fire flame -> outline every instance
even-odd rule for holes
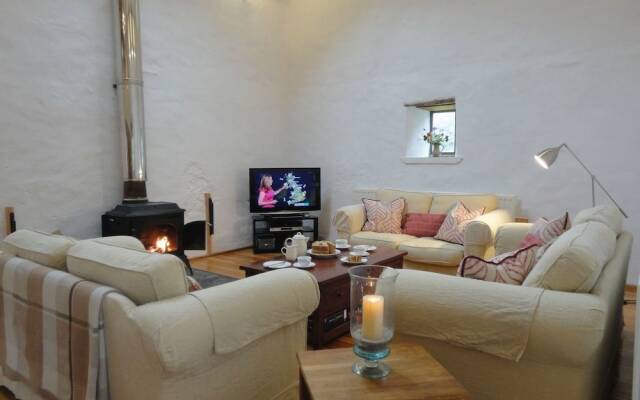
[[[167,236],[162,236],[157,239],[155,243],[155,246],[153,246],[149,249],[151,252],[155,252],[164,253],[170,250],[170,242]]]

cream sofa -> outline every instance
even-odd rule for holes
[[[599,274],[596,267],[595,286],[588,292],[582,293],[551,290],[532,286],[525,280],[523,287],[418,271],[401,270],[397,282],[396,305],[396,330],[399,337],[422,344],[479,400],[546,399],[592,400],[604,398],[609,387],[610,371],[620,344],[624,290],[633,237],[627,232],[619,231],[607,252],[613,254]],[[585,242],[571,241],[574,247],[571,257],[563,258],[561,272],[583,266],[581,260],[587,265],[600,257],[601,241],[592,237]],[[530,228],[530,224],[508,223],[498,230],[495,244],[499,253],[515,249]],[[529,325],[514,322],[531,318]],[[574,228],[583,229],[577,222]]]
[[[457,267],[464,256],[473,255],[490,259],[495,253],[493,243],[495,234],[500,226],[509,222],[513,222],[518,203],[514,196],[500,196],[493,194],[459,194],[405,191],[392,189],[377,189],[379,190],[356,191],[353,196],[357,199],[364,197],[388,202],[401,197],[406,200],[405,212],[416,213],[446,213],[460,200],[470,209],[485,207],[485,213],[469,224],[465,232],[464,245],[453,244],[428,237],[420,238],[404,234],[392,234],[361,231],[365,221],[365,211],[362,203],[339,208],[332,220],[339,238],[348,239],[352,245],[363,244],[392,247],[407,252],[403,267],[408,268],[455,275]]]
[[[76,276],[114,287],[121,292],[108,294],[103,303],[106,349],[111,399],[217,399],[221,400],[246,399],[298,399],[298,378],[296,353],[306,349],[307,318],[319,304],[318,286],[314,276],[304,271],[294,269],[280,270],[188,294],[183,263],[174,256],[148,253],[137,239],[124,237],[79,241],[64,237],[23,230],[10,235],[1,244],[0,259],[15,257],[28,259],[47,269],[60,269]],[[40,399],[29,387],[0,369],[0,385],[6,386],[22,399]]]

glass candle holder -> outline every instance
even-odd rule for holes
[[[390,374],[390,367],[380,361],[388,356],[390,352],[388,345],[394,336],[394,319],[393,306],[395,287],[395,283],[398,273],[394,268],[372,265],[366,265],[351,268],[349,272],[351,285],[350,290],[350,331],[355,343],[353,352],[363,360],[353,363],[353,372],[361,376],[372,379],[380,379]]]

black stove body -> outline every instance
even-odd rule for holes
[[[124,202],[102,216],[102,236],[112,236],[123,235],[136,237],[141,241],[147,250],[157,251],[157,241],[166,238],[167,248],[162,251],[179,257],[186,265],[191,273],[190,264],[185,254],[184,235],[184,216],[185,210],[180,208],[176,203],[164,202],[148,202],[128,203]]]

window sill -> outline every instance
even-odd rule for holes
[[[404,163],[409,165],[416,164],[423,164],[446,165],[455,165],[461,163],[464,159],[460,157],[446,156],[441,156],[439,157],[403,157],[402,160]]]

